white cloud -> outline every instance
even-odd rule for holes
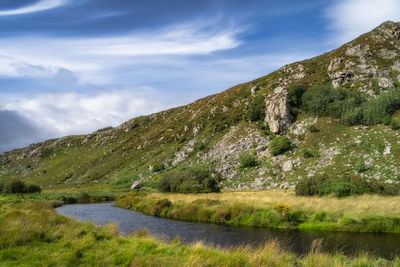
[[[129,119],[141,115],[156,112],[167,108],[176,103],[171,102],[167,105],[163,99],[158,96],[157,92],[149,88],[142,88],[140,93],[135,90],[118,90],[98,93],[91,95],[80,93],[51,93],[10,97],[8,94],[1,97],[0,110],[6,110],[18,112],[43,131],[47,133],[47,137],[57,137],[66,135],[88,133],[107,126],[116,126]]]
[[[400,21],[400,0],[337,0],[325,10],[325,15],[331,22],[330,28],[335,32],[334,41],[337,43],[342,43],[350,41],[362,34],[371,30],[387,20]]]
[[[148,33],[132,33],[114,37],[90,38],[35,37],[29,36],[0,39],[0,75],[7,76],[23,76],[52,75],[59,69],[67,69],[77,74],[82,81],[97,84],[103,84],[112,82],[109,74],[113,69],[131,65],[138,61],[143,62],[143,58],[166,56],[179,56],[204,55],[223,50],[231,49],[240,45],[237,35],[242,30],[228,26],[204,32],[205,28],[210,28],[209,22],[189,23],[191,24],[169,27]]]
[[[25,6],[20,8],[8,10],[4,10],[0,11],[0,16],[20,15],[24,14],[37,12],[55,8],[63,5],[68,1],[64,0],[42,0],[38,2],[31,5]]]

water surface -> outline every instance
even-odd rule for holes
[[[116,223],[121,233],[126,234],[145,228],[155,237],[167,240],[171,240],[177,237],[183,242],[187,244],[193,243],[197,241],[202,241],[207,244],[218,245],[222,247],[229,247],[243,245],[250,245],[255,246],[260,245],[269,240],[277,240],[284,244],[286,249],[300,255],[306,254],[310,251],[313,242],[317,242],[322,238],[322,251],[329,252],[340,251],[347,255],[354,255],[362,251],[370,253],[376,256],[390,259],[396,256],[400,256],[400,234],[394,234],[346,233],[338,232],[327,232],[281,231],[262,228],[236,227],[221,225],[182,221],[149,216],[143,214],[139,212],[114,207],[112,203],[102,203],[100,204],[83,204],[65,205],[56,209],[61,214],[77,218],[84,221],[90,221],[102,225],[109,223]]]

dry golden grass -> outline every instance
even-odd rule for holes
[[[392,216],[400,216],[400,197],[372,195],[364,195],[344,198],[326,197],[310,197],[296,196],[294,191],[280,190],[271,190],[269,191],[253,191],[229,192],[202,194],[172,194],[154,193],[149,195],[149,197],[163,198],[167,198],[173,202],[191,202],[198,199],[209,199],[222,201],[226,201],[230,203],[243,203],[258,208],[266,208],[278,203],[284,203],[292,206],[292,210],[300,210],[313,212],[318,211],[322,211],[328,214],[350,214],[354,216],[369,215]]]

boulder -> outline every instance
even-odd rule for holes
[[[278,133],[286,131],[290,127],[293,118],[290,112],[290,106],[288,103],[288,92],[287,88],[277,87],[274,92],[266,96],[265,100],[266,110],[266,114],[264,123],[269,126],[270,130],[274,133]]]
[[[293,162],[290,160],[289,160],[285,162],[284,163],[282,167],[282,171],[287,172],[292,170],[293,166]]]
[[[135,181],[132,185],[130,189],[133,190],[139,189],[143,187],[143,184],[141,182],[137,181]]]

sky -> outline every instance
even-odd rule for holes
[[[400,21],[400,1],[395,0],[234,0],[61,0],[0,0],[0,153],[48,139],[67,135],[88,133],[104,127],[115,126],[131,118],[189,103],[199,98],[222,91],[239,83],[246,82],[267,74],[289,63],[312,57],[331,50],[388,20]]]

